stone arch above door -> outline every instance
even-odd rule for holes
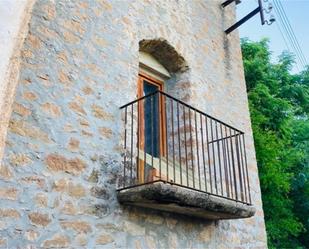
[[[189,68],[187,63],[183,56],[179,54],[176,50],[167,40],[161,38],[159,39],[145,39],[140,41],[139,44],[140,50],[142,51],[150,54],[156,58],[170,73],[183,72],[188,70]]]

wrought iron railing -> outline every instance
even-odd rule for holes
[[[249,182],[244,133],[237,129],[161,91],[157,91],[129,103],[121,107],[124,124],[124,148],[122,173],[119,180],[119,190],[161,181],[218,196],[251,205],[250,186]]]

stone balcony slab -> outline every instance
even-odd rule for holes
[[[227,219],[236,219],[252,217],[255,213],[255,209],[253,206],[233,200],[213,195],[164,182],[160,181],[152,183],[119,190],[118,191],[117,196],[120,203],[126,205],[130,205],[180,214],[188,216],[214,220]]]

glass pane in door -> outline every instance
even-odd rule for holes
[[[160,95],[156,94],[151,97],[146,98],[144,104],[144,119],[145,129],[144,131],[145,147],[144,149],[146,153],[155,157],[159,157],[160,151],[160,135],[159,130],[160,126],[159,109],[159,96]],[[150,83],[145,80],[144,79],[143,86],[144,95],[147,95],[156,91],[159,90],[159,86]]]

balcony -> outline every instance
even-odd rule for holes
[[[202,218],[209,219],[232,219],[247,218],[253,216],[256,209],[252,206],[245,145],[245,138],[243,132],[161,91],[156,91],[121,107],[124,124],[124,143],[123,164],[117,192],[118,199],[121,204],[138,206]]]

